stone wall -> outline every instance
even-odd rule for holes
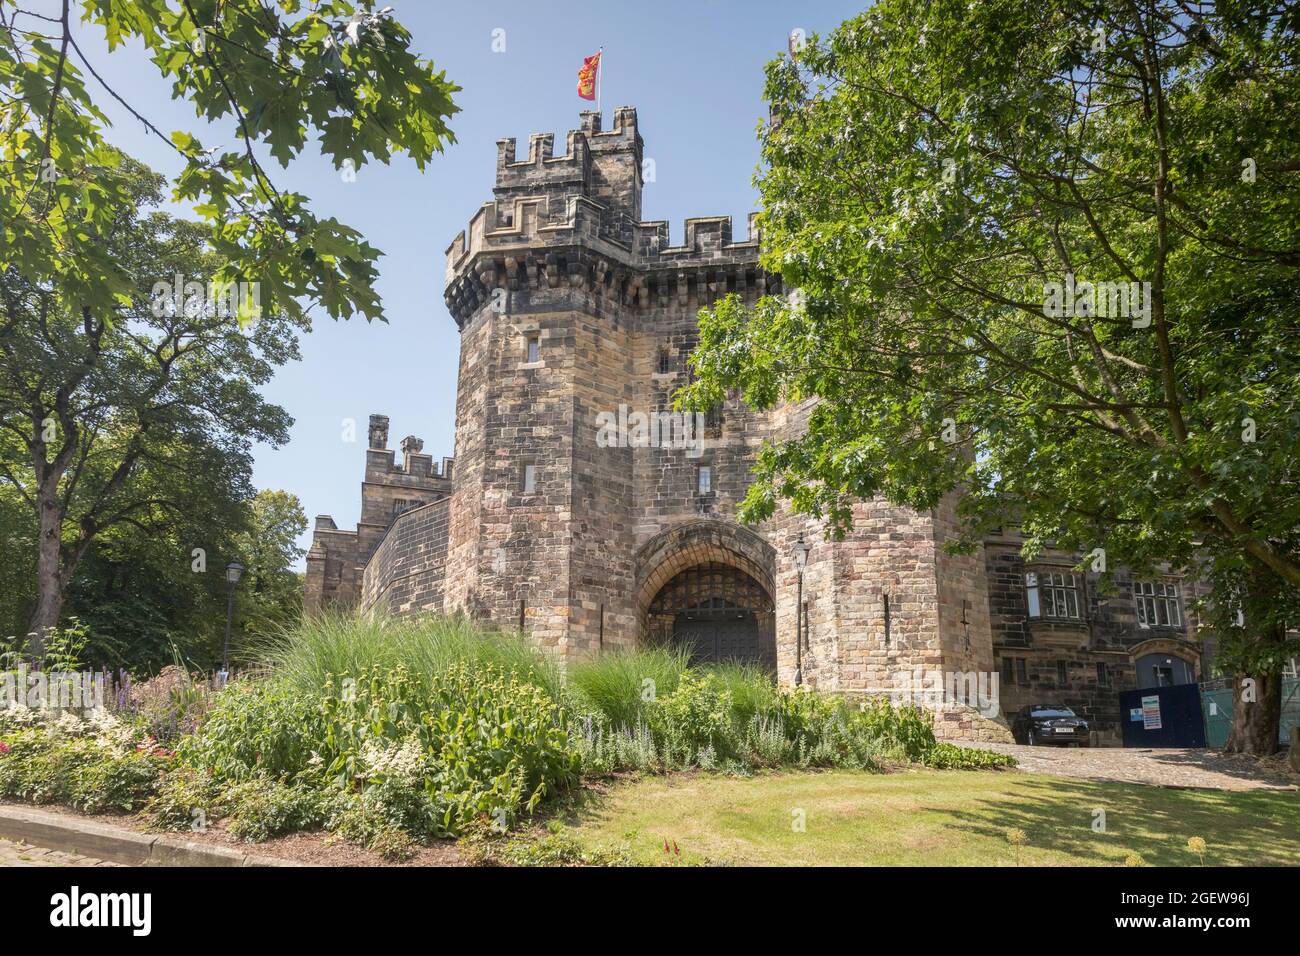
[[[381,542],[371,555],[364,569],[361,593],[361,607],[367,610],[381,605],[391,612],[401,614],[442,610],[449,525],[449,500],[445,498],[404,512],[394,518]]]
[[[375,414],[369,418],[361,496],[361,513],[356,531],[340,530],[330,515],[316,516],[313,541],[306,557],[304,605],[309,612],[329,606],[353,606],[362,601],[363,568],[384,537],[395,516],[413,508],[448,497],[453,489],[453,458],[443,458],[440,468],[423,449],[423,442],[415,436],[408,436],[401,441],[402,463],[397,465],[394,450],[388,449],[389,421],[387,416]]]

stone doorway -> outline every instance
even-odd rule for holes
[[[707,562],[682,569],[658,591],[647,613],[653,641],[688,650],[693,662],[701,664],[735,662],[774,671],[776,662],[772,600],[765,587],[743,570],[723,563]]]

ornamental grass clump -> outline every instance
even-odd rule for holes
[[[689,655],[681,648],[650,647],[638,649],[620,649],[575,662],[568,668],[566,690],[573,707],[580,712],[598,715],[613,728],[633,727],[645,718],[647,710],[658,698],[673,693],[690,666]]]
[[[563,680],[554,661],[538,653],[521,635],[490,631],[460,616],[429,616],[416,619],[400,619],[378,612],[351,615],[340,612],[326,612],[307,617],[297,626],[268,638],[256,651],[257,662],[304,693],[316,694],[332,680],[359,679],[377,668],[387,672],[402,667],[413,680],[421,681],[458,664],[488,667],[540,687],[559,700]]]

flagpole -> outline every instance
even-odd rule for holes
[[[598,62],[597,77],[597,113],[601,116],[603,122],[603,115],[601,103],[601,97],[603,81],[604,64],[603,57],[603,45],[598,50],[600,57]]]

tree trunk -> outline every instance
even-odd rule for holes
[[[1287,587],[1268,568],[1254,563],[1247,571],[1244,613],[1248,640],[1253,645],[1234,677],[1233,706],[1233,725],[1224,749],[1228,752],[1267,756],[1279,751],[1282,681],[1280,667],[1276,666],[1279,655],[1272,653],[1286,643],[1286,627],[1273,614],[1283,601],[1282,591]]]
[[[50,629],[57,627],[63,603],[63,579],[60,566],[61,548],[62,514],[57,503],[57,482],[53,482],[51,487],[42,487],[39,491],[39,522],[37,580],[37,603],[30,622],[26,656],[33,661],[37,661],[44,656],[46,638]]]
[[[1277,753],[1281,710],[1282,674],[1274,673],[1263,675],[1237,675],[1234,680],[1233,705],[1233,725],[1224,749],[1228,752],[1265,756]],[[1254,699],[1243,701],[1243,697]]]

